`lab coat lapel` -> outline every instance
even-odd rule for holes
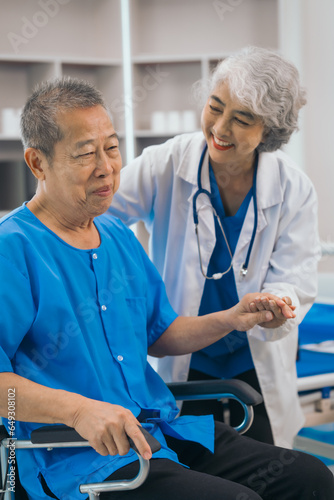
[[[265,213],[266,209],[283,201],[283,196],[280,178],[279,165],[276,157],[268,153],[260,153],[259,157],[257,177],[257,189],[258,221],[256,234],[259,234],[268,224]],[[254,210],[253,199],[249,205],[244,224],[237,244],[236,253],[241,252],[250,242],[254,225]]]
[[[197,197],[196,204],[196,208],[199,222],[198,225],[198,230],[201,246],[201,251],[203,262],[203,267],[206,269],[209,263],[210,258],[214,248],[216,239],[215,234],[215,225],[211,202],[208,195],[202,193]],[[207,150],[203,163],[201,175],[202,188],[209,192],[211,192],[209,173],[209,159],[208,152]],[[197,168],[196,175],[196,183],[193,187],[192,192],[188,200],[191,205],[191,209],[193,212],[193,199],[198,190],[197,179]]]
[[[176,169],[176,175],[192,185],[197,186],[197,177],[199,161],[206,142],[204,136],[202,132],[191,134],[191,138],[183,152]]]
[[[176,174],[185,181],[192,184],[192,188],[191,193],[187,200],[190,205],[189,209],[193,214],[193,199],[198,189],[197,181],[198,169],[201,155],[205,146],[205,139],[203,134],[200,132],[192,135],[192,139],[185,150],[177,168]],[[215,230],[214,219],[209,198],[202,194],[197,197],[196,207],[199,214],[199,228],[201,240],[206,242],[206,246],[210,247],[212,252],[215,240]],[[209,166],[208,163],[208,150],[203,161],[201,180],[203,188],[210,192]]]
[[[184,180],[192,185],[191,193],[187,201],[189,204],[189,211],[193,214],[193,203],[193,199],[198,189],[197,180],[199,162],[205,145],[205,139],[202,133],[194,134],[191,142],[190,140],[188,147],[185,151],[177,169],[176,174]],[[199,223],[198,228],[201,247],[201,254],[204,272],[206,273],[215,244],[215,228],[214,219],[209,198],[202,194],[197,197],[196,207],[199,217]],[[201,179],[203,188],[210,192],[210,185],[208,159],[208,151],[204,158]],[[193,215],[191,217],[191,224],[194,225],[193,220]]]

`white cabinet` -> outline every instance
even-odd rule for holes
[[[196,80],[207,76],[216,62],[228,54],[250,44],[278,48],[278,27],[277,0],[129,0],[130,12],[130,34],[132,75],[131,96],[125,94],[123,82],[121,0],[16,0],[12,2],[0,0],[0,211],[14,208],[32,195],[35,186],[23,160],[23,152],[18,133],[1,120],[4,110],[21,108],[35,85],[45,79],[67,75],[86,79],[94,83],[103,93],[112,111],[114,125],[121,138],[121,152],[125,163],[125,140],[134,141],[136,155],[148,144],[160,143],[180,131],[200,128],[200,107],[192,96],[191,87]],[[134,136],[125,138],[124,134],[126,113],[133,113]]]
[[[122,70],[122,47],[121,43],[120,2],[115,0],[16,0],[12,2],[0,0],[0,125],[0,211],[11,210],[33,195],[35,186],[34,180],[23,160],[23,151],[19,135],[19,129],[14,127],[10,116],[22,107],[36,84],[46,79],[67,75],[85,79],[95,84],[103,93],[108,103],[117,95],[121,95],[123,87]],[[122,138],[122,121],[115,118],[115,125]],[[124,149],[124,139],[121,139],[121,149]]]
[[[200,0],[131,0],[131,31],[133,74],[133,105],[135,145],[135,153],[139,154],[144,147],[151,143],[159,143],[181,131],[189,131],[189,127],[184,125],[184,112],[194,112],[196,118],[191,120],[191,129],[200,127],[201,104],[194,99],[192,91],[192,84],[202,78],[207,78],[211,70],[219,60],[247,45],[256,45],[278,49],[278,6],[276,0],[226,0],[222,1]],[[174,111],[179,112],[179,117],[170,118]]]

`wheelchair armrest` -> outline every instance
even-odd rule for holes
[[[73,428],[69,427],[65,425],[46,425],[32,431],[31,436],[31,442],[35,444],[47,444],[52,442],[57,443],[62,442],[66,443],[71,442],[87,441]]]
[[[15,448],[19,449],[44,448],[51,450],[54,448],[75,447],[90,447],[88,441],[83,438],[72,428],[62,425],[53,425],[55,426],[46,425],[31,432],[31,441],[15,440]],[[81,493],[88,495],[89,499],[94,499],[99,498],[100,493],[113,491],[134,490],[143,484],[147,477],[150,469],[149,461],[142,458],[132,440],[129,437],[130,447],[137,453],[139,464],[139,470],[136,476],[131,479],[104,481],[104,482],[84,484],[79,485],[79,489]],[[162,447],[159,442],[143,428],[139,426],[154,454],[158,450]],[[4,449],[8,449],[12,444],[12,439],[9,438],[5,428],[0,426],[0,444],[3,444]],[[7,467],[3,464],[8,464],[8,454],[1,453],[1,466]]]
[[[65,425],[56,425],[52,426],[43,426],[31,432],[31,442],[35,444],[62,443],[79,442],[87,441],[74,429]],[[153,453],[159,451],[161,447],[160,443],[147,431],[143,427],[139,426],[140,430],[141,430]],[[138,450],[131,438],[129,438],[130,447],[138,454]]]
[[[214,380],[179,382],[171,383],[167,384],[176,399],[181,400],[215,399],[234,397],[238,399],[248,406],[255,406],[259,404],[263,401],[262,395],[244,381],[238,380],[216,379]]]

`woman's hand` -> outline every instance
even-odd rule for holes
[[[285,323],[287,319],[292,319],[296,317],[296,315],[294,312],[296,308],[292,304],[291,298],[287,296],[280,298],[272,294],[267,293],[257,294],[254,300],[250,304],[250,310],[254,312],[266,310],[273,313],[273,319],[260,324],[260,326],[267,328],[277,328],[281,326]]]
[[[282,324],[288,319],[291,319],[295,317],[294,309],[295,309],[290,298],[288,297],[281,298],[275,295],[267,293],[260,294],[258,293],[249,293],[242,298],[238,304],[226,312],[232,313],[232,321],[233,329],[240,331],[246,331],[252,328],[257,324],[267,328],[276,328]],[[267,313],[267,318],[259,319],[258,312]]]

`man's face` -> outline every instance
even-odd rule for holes
[[[47,202],[52,204],[54,208],[60,207],[63,215],[81,219],[82,217],[92,218],[105,212],[109,207],[114,194],[118,190],[120,176],[121,162],[118,139],[106,110],[101,106],[60,112],[57,121],[63,133],[63,139],[55,144],[52,165],[47,167],[45,178],[44,187]]]

